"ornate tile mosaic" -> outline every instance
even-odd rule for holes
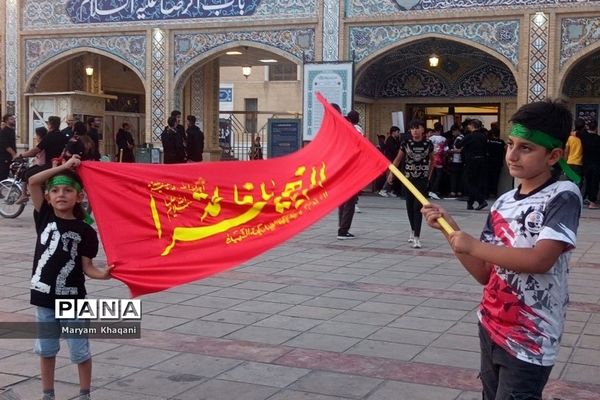
[[[152,44],[151,85],[151,118],[152,140],[154,142],[160,141],[160,136],[166,122],[165,113],[166,105],[166,63],[167,59],[166,52],[166,41],[167,43],[166,33],[160,29],[154,29],[152,33]]]
[[[17,101],[17,87],[18,53],[17,31],[18,33],[17,18],[17,0],[8,0],[6,3],[6,16],[5,57],[6,91],[7,111],[15,114]]]
[[[595,3],[600,0],[459,0],[461,1],[453,0],[349,0],[347,4],[346,15],[350,17],[354,17],[391,14],[410,11],[433,11],[455,9],[490,8],[498,8],[496,7],[510,8],[528,6],[548,6],[571,7],[574,5],[585,3]]]
[[[564,84],[563,94],[570,97],[579,97],[583,98],[600,97],[600,50],[597,50],[590,55],[579,61],[564,79],[565,85]]]
[[[397,25],[375,26],[364,26],[352,27],[350,31],[349,46],[350,53],[354,52],[356,61],[360,61],[384,48],[391,46],[402,40],[413,37],[417,37],[429,34],[434,34],[470,40],[486,47],[504,56],[514,65],[518,65],[519,35],[519,20],[510,20],[508,21],[499,21],[468,23],[431,24],[423,25]]]
[[[543,101],[547,96],[547,86],[549,57],[548,53],[549,45],[549,20],[546,14],[540,12],[531,16],[530,23],[529,40],[530,38],[529,53],[528,90],[528,102]]]
[[[145,36],[139,35],[120,35],[118,36],[97,36],[62,38],[37,38],[25,39],[25,65],[26,77],[29,78],[34,70],[49,60],[56,56],[69,50],[86,47],[103,50],[117,57],[129,66],[136,70],[143,76],[145,76],[146,57],[146,40]]]
[[[324,4],[323,27],[323,48],[322,61],[337,61],[339,58],[339,27],[340,23],[339,19],[339,0],[325,0]]]
[[[600,41],[600,17],[593,17],[587,18],[584,17],[580,18],[563,18],[561,21],[561,40],[560,63],[561,67],[575,55],[588,46]]]
[[[23,30],[58,29],[72,28],[80,25],[74,23],[66,8],[78,5],[85,6],[83,10],[71,10],[80,14],[75,17],[81,19],[81,15],[90,15],[92,6],[99,5],[104,9],[117,8],[123,3],[112,0],[84,1],[68,0],[21,0],[22,18],[22,26]],[[246,23],[267,17],[271,19],[302,18],[317,17],[317,0],[261,0],[255,7],[253,15],[240,16],[240,9],[238,5],[236,16],[230,17],[224,16],[219,12],[219,22],[233,24],[242,21]],[[156,21],[147,19],[143,20],[122,22],[100,22],[104,27],[130,25],[156,27]],[[182,18],[174,18],[160,21],[161,25],[166,26],[181,23]],[[216,16],[218,1],[209,0],[213,6],[213,16]],[[194,18],[187,21],[204,21],[205,19]],[[130,0],[135,4],[141,3],[137,0]],[[178,5],[174,2],[170,2],[172,7]],[[193,6],[198,2],[187,2]],[[137,19],[137,8],[134,12]],[[156,3],[153,8],[157,7]]]
[[[487,64],[473,68],[460,76],[455,81],[450,81],[447,76],[442,76],[441,72],[411,66],[400,70],[394,74],[382,80],[380,76],[378,81],[370,79],[368,74],[360,79],[357,86],[357,94],[377,98],[420,97],[490,97],[517,96],[517,84],[511,72],[500,66]]]
[[[173,76],[175,76],[188,65],[194,63],[194,59],[201,56],[208,51],[228,43],[243,41],[253,42],[270,46],[277,48],[294,56],[301,60],[312,61],[315,55],[314,50],[314,29],[288,29],[286,30],[260,31],[250,31],[228,32],[224,33],[218,32],[188,33],[174,35],[174,65]]]

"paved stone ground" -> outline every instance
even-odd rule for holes
[[[141,340],[94,340],[93,399],[98,400],[151,400],[165,399],[192,400],[401,400],[468,400],[480,398],[477,368],[479,363],[476,311],[482,288],[458,265],[441,234],[424,227],[422,250],[412,250],[406,241],[408,226],[403,200],[364,196],[359,200],[362,213],[355,216],[352,232],[359,238],[351,241],[336,241],[336,212],[285,244],[227,273],[142,298],[144,314]],[[600,211],[584,210],[570,276],[571,301],[560,354],[545,393],[547,399],[600,399]],[[16,220],[0,220],[0,321],[30,320],[32,315],[28,291],[34,240],[30,208]],[[31,351],[32,340],[0,339],[0,387],[10,387],[24,400],[40,398],[39,361]],[[69,361],[65,344],[57,360],[56,385],[57,399],[70,399],[78,393],[76,368]],[[478,235],[487,213],[465,211],[465,202],[443,200],[465,230]],[[129,297],[125,286],[117,281],[87,281],[89,295],[102,298]],[[103,253],[95,262],[105,263]]]

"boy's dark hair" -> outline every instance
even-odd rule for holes
[[[37,127],[35,130],[35,134],[41,139],[45,137],[48,131],[47,130],[45,127]]]
[[[392,126],[390,129],[390,133],[397,132],[401,131],[400,130],[400,128],[396,126]]]
[[[56,116],[50,116],[48,119],[48,125],[50,126],[51,130],[58,130],[60,126],[61,121],[60,117]]]
[[[13,116],[13,114],[9,114],[11,113],[3,115],[2,120],[2,121],[6,123],[7,121],[8,123],[8,119]]]
[[[580,118],[576,118],[574,121],[574,129],[577,131],[581,131],[585,129],[586,123],[584,119]]]
[[[353,124],[358,124],[360,119],[360,117],[359,113],[355,110],[352,110],[348,113],[347,117],[348,121],[349,121]]]
[[[173,110],[171,113],[171,117],[175,117],[180,115],[182,114],[181,111],[177,110]]]
[[[172,116],[168,118],[167,123],[169,127],[174,127],[176,125],[176,121],[177,121],[175,116]]]
[[[526,104],[519,108],[511,118],[510,122],[520,124],[531,130],[536,130],[541,131],[557,139],[559,139],[564,147],[569,136],[572,124],[572,114],[562,101],[558,100],[546,99],[548,100]]]
[[[78,174],[71,170],[65,170],[55,175],[62,175],[71,178],[77,182],[81,186],[82,190],[84,186],[82,181]],[[81,203],[76,203],[73,212],[74,216],[79,220],[84,221],[86,214]]]
[[[476,130],[478,130],[482,129],[483,125],[481,121],[478,119],[472,119],[468,122],[467,126],[469,125],[473,126]]]
[[[191,123],[193,126],[196,122],[196,117],[193,115],[188,115],[187,117],[187,121]]]
[[[435,124],[434,122],[434,128],[432,128],[436,131],[441,131],[443,130],[443,126],[440,122],[436,122]]]
[[[425,125],[424,121],[418,119],[415,119],[411,120],[408,126],[410,130],[411,129],[421,127],[425,128]]]

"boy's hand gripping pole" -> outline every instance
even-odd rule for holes
[[[388,168],[401,182],[415,197],[422,205],[426,205],[430,203],[425,196],[419,192],[419,191],[401,171],[393,164],[390,164]],[[438,223],[448,235],[454,232],[454,230],[443,217],[437,218]]]

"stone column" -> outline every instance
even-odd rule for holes
[[[544,100],[548,95],[549,48],[549,20],[548,15],[542,12],[538,12],[529,16],[529,46],[528,69],[528,85],[527,102],[532,102]]]
[[[150,91],[149,101],[147,101],[147,107],[146,112],[150,117],[149,125],[151,137],[146,139],[153,143],[160,143],[160,136],[166,123],[167,115],[167,87],[166,83],[167,79],[167,33],[162,29],[156,28],[151,30],[151,36]]]
[[[16,114],[18,109],[18,82],[19,78],[18,73],[18,52],[19,46],[17,38],[18,34],[18,4],[17,0],[6,0],[5,8],[6,6],[5,55],[5,66],[6,110],[2,113],[9,113]],[[21,124],[25,121],[17,119]],[[20,128],[17,125],[17,130]]]
[[[205,136],[205,160],[219,160],[221,155],[221,150],[219,146],[219,92],[220,70],[219,60],[216,59],[202,66],[203,75],[202,110],[203,131]]]
[[[322,61],[339,61],[339,42],[340,12],[340,4],[339,0],[324,0],[323,21],[323,46]]]

